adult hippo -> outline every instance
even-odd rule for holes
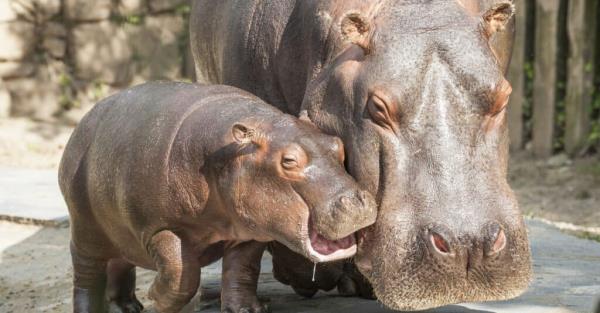
[[[341,137],[346,147],[346,169],[363,187],[377,197],[378,211],[377,222],[359,238],[359,250],[354,262],[370,284],[376,298],[393,309],[418,310],[457,302],[499,300],[517,296],[526,288],[531,277],[530,251],[524,223],[514,195],[507,182],[508,141],[505,108],[512,88],[504,76],[512,46],[514,6],[509,0],[350,0],[306,1],[194,0],[191,16],[191,40],[197,75],[200,81],[233,85],[251,92],[287,112],[298,115],[305,113],[322,131]],[[311,279],[313,265],[279,245],[272,248],[275,276],[302,294],[310,296],[319,289],[330,289],[337,285],[345,293],[370,294],[351,267],[341,263],[320,267],[315,283]]]

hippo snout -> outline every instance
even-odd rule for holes
[[[314,221],[318,228],[321,235],[326,238],[331,240],[335,240],[346,237],[361,229],[371,225],[375,222],[377,214],[376,204],[372,195],[364,190],[354,191],[346,192],[334,198],[328,210],[324,210],[328,214],[319,214],[313,217]]]
[[[358,268],[373,284],[375,295],[395,310],[422,310],[453,303],[491,301],[503,300],[518,296],[526,289],[531,278],[530,252],[525,227],[520,216],[472,216],[462,219],[454,217],[434,220],[429,217],[421,216],[417,219],[410,212],[387,219],[380,216],[374,226],[369,228],[361,245],[355,258]],[[372,258],[371,255],[382,255],[397,262],[385,262],[385,258]],[[407,288],[418,284],[421,288]]]

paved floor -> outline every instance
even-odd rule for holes
[[[531,219],[528,223],[534,260],[535,279],[527,292],[515,300],[496,303],[464,304],[448,306],[430,312],[550,312],[591,312],[600,295],[600,243],[581,239],[565,234],[546,224]],[[0,312],[70,312],[70,258],[68,252],[68,229],[14,224],[0,221]],[[0,218],[11,216],[12,221],[22,218],[40,221],[54,221],[64,219],[66,212],[56,184],[56,174],[52,171],[0,169]],[[393,312],[384,308],[378,302],[359,299],[338,297],[334,294],[320,293],[313,299],[304,299],[295,295],[289,287],[282,285],[272,278],[269,255],[264,257],[259,294],[270,298],[274,312],[287,313],[321,312],[374,313]],[[198,305],[195,311],[209,313],[218,312],[218,296],[220,272],[220,262],[202,269],[203,300]],[[139,295],[144,303],[148,304],[145,294],[154,273],[147,271],[138,271]]]
[[[0,167],[0,218],[5,219],[10,219],[31,220],[35,222],[55,223],[60,222],[68,215],[58,185],[57,170],[17,169]]]

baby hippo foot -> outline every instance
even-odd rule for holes
[[[365,277],[361,274],[356,266],[352,261],[349,261],[344,264],[344,273],[339,280],[337,286],[338,291],[340,295],[345,296],[357,296],[368,299],[376,299],[371,285]]]
[[[260,300],[256,298],[252,301],[241,301],[237,303],[229,302],[231,303],[223,303],[221,312],[225,313],[267,313],[271,312],[270,307],[268,303],[268,299],[262,299]]]
[[[136,273],[134,265],[122,259],[111,259],[107,265],[107,279],[106,297],[108,304],[108,313],[139,313],[143,311],[143,306],[137,298],[135,294],[136,278]]]
[[[292,251],[285,246],[277,242],[271,242],[268,247],[272,256],[273,272],[275,279],[284,284],[290,285],[297,294],[308,298],[312,297],[320,290],[330,291],[337,286],[339,280],[344,274],[343,268],[345,261],[336,261],[332,262],[315,264],[297,253]]]
[[[256,294],[257,287],[262,255],[267,244],[253,241],[249,242],[233,243],[226,250],[223,257],[221,301],[221,311],[228,313],[262,313],[271,312],[266,299],[259,300]]]
[[[317,293],[319,289],[317,288],[305,288],[293,285],[292,284],[292,289],[293,289],[295,293],[306,298],[311,298]]]
[[[143,306],[139,300],[134,296],[131,299],[112,301],[109,302],[108,309],[108,313],[141,313],[143,310]]]

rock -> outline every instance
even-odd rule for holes
[[[73,29],[73,39],[72,43],[75,56],[75,63],[76,77],[90,81],[95,81],[102,82],[114,85],[125,85],[131,81],[132,71],[131,60],[133,56],[130,39],[122,27],[108,21],[104,21],[99,23],[83,24]],[[151,40],[143,37],[143,41],[150,43]]]
[[[187,3],[190,1],[184,0],[148,0],[149,7],[152,13],[153,12],[158,12],[162,11],[173,10],[179,6]]]
[[[87,84],[82,86],[78,86],[76,92],[77,93],[73,100],[74,106],[66,110],[61,112],[60,117],[61,122],[65,123],[68,125],[77,125],[83,117],[96,103],[105,98],[120,91],[120,88],[115,87],[104,84],[92,83],[94,84]]]
[[[33,21],[34,20],[44,22],[59,14],[61,9],[61,0],[8,0],[17,5],[21,6],[20,10],[26,11],[26,18]]]
[[[159,16],[151,16],[147,17],[143,26],[135,26],[131,25],[126,28],[131,40],[131,44],[134,50],[136,70],[136,82],[140,81],[162,79],[173,79],[181,77],[182,59],[179,43],[180,36],[185,32],[183,18],[176,16],[163,15]]]
[[[44,50],[52,57],[57,59],[61,59],[65,56],[66,48],[66,41],[63,39],[58,38],[54,38],[50,37],[52,38],[44,38],[43,45]]]
[[[13,21],[17,19],[18,15],[17,11],[14,10],[11,2],[7,0],[3,0],[1,1],[0,2],[0,22],[4,22]]]
[[[568,166],[572,164],[572,162],[566,154],[562,153],[554,156],[550,158],[546,161],[546,166],[549,167],[553,168],[565,166]]]
[[[34,49],[35,43],[35,32],[34,25],[25,21],[15,21],[13,22],[8,22],[0,23],[0,38],[2,38],[2,43],[0,46],[0,60],[9,60],[7,61],[21,60],[29,56]],[[7,1],[5,0],[0,0],[1,1]]]
[[[24,62],[18,61],[7,61],[5,62],[0,62],[0,78],[4,78],[8,79],[13,78],[25,77],[29,76],[33,74],[35,70],[35,66],[31,62],[25,61]]]
[[[584,200],[589,199],[592,197],[591,193],[587,190],[583,189],[583,190],[576,191],[575,198],[579,200]]]
[[[0,119],[3,118],[7,118],[10,116],[11,104],[11,98],[10,94],[5,85],[4,81],[0,78]]]
[[[14,79],[4,82],[11,95],[11,116],[24,116],[33,118],[39,120],[51,120],[56,113],[60,110],[61,96],[61,86],[57,83],[67,70],[62,62],[53,61],[52,63],[39,67],[35,75],[31,77],[18,79]]]
[[[143,0],[120,0],[118,5],[117,8],[118,13],[123,16],[138,15],[144,14],[146,12],[146,8],[145,1]]]
[[[32,22],[33,21],[44,22],[57,15],[60,13],[60,0],[2,0],[0,3],[0,22],[13,21],[19,18]]]
[[[43,40],[42,47],[51,57],[60,59],[64,57],[66,52],[66,43],[67,31],[64,25],[59,23],[48,23],[43,30]]]
[[[64,0],[65,10],[66,17],[70,20],[75,21],[87,21],[85,22],[93,21],[97,21],[109,19],[111,14],[112,4],[112,0],[96,0],[92,1],[88,0]]]

